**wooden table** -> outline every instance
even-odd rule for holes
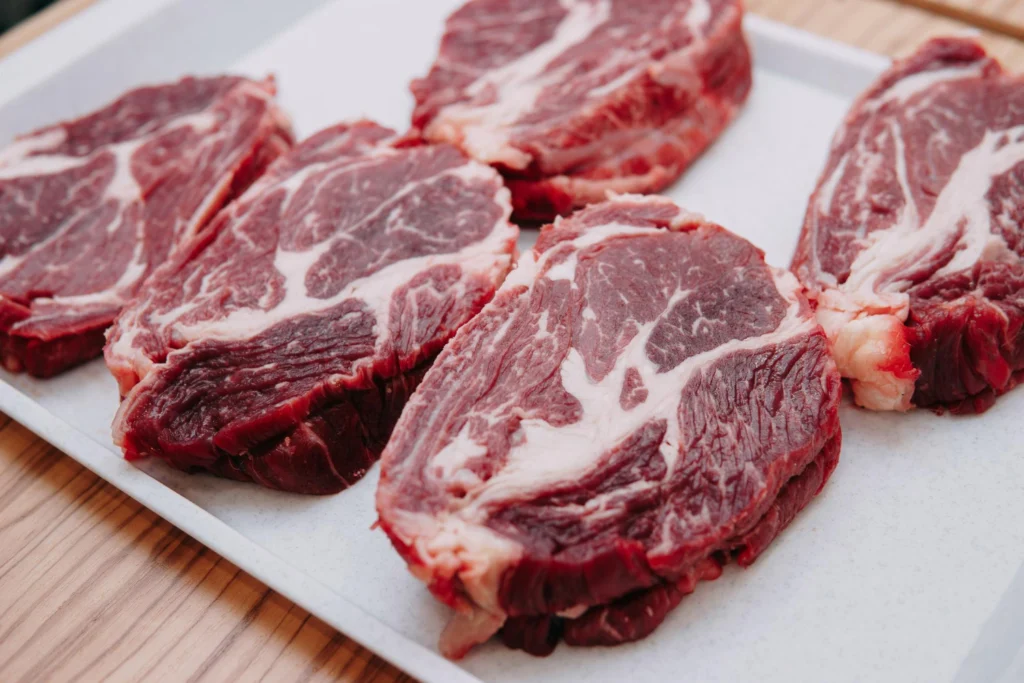
[[[4,416],[0,415],[0,681],[85,680],[329,681],[390,682],[409,678],[207,549]],[[929,6],[924,11],[889,0],[746,0],[752,12],[884,54],[900,55],[931,34],[962,30],[968,25],[938,14],[966,9],[983,14],[970,20],[1008,34],[1024,30],[1024,0],[905,0]],[[10,52],[95,0],[65,0],[0,38],[0,56]],[[982,38],[992,52],[1011,66],[1024,71],[1024,43],[987,31]]]

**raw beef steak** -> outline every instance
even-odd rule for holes
[[[448,145],[397,148],[392,131],[365,121],[326,129],[295,147],[174,259],[154,273],[141,296],[125,309],[110,332],[106,359],[125,397],[114,423],[115,440],[130,459],[153,454],[186,471],[204,471],[295,492],[332,493],[351,485],[376,460],[400,411],[430,361],[454,333],[489,301],[512,264],[518,230],[507,221],[512,207],[497,173]]]
[[[740,0],[471,0],[450,17],[437,61],[427,77],[412,84],[417,104],[412,123],[429,140],[454,142],[477,159],[497,166],[507,177],[517,217],[542,221],[605,198],[608,191],[651,193],[670,185],[725,128],[746,98],[751,85],[751,58],[741,25],[743,10]]]
[[[237,77],[186,78],[176,83],[135,89],[96,113],[28,134],[0,152],[0,358],[7,369],[47,377],[101,354],[105,330],[150,272],[165,261],[176,245],[200,231],[223,204],[246,188],[270,162],[291,145],[290,124],[273,100],[274,81],[255,82]]]
[[[838,460],[840,379],[822,333],[792,274],[767,267],[760,251],[744,240],[659,198],[623,197],[584,210],[543,230],[534,252],[525,256],[488,306],[447,345],[404,412],[383,455],[377,503],[381,525],[415,574],[458,613],[442,636],[441,651],[455,658],[500,630],[506,644],[546,655],[561,638],[574,645],[611,645],[647,636],[700,580],[716,578],[728,560],[748,566],[823,486]]]
[[[1021,379],[1024,361],[1024,78],[1009,75],[970,39],[942,38],[925,44],[916,54],[895,64],[857,101],[835,138],[828,163],[810,203],[793,267],[817,306],[817,315],[832,341],[841,373],[850,379],[858,404],[876,410],[905,410],[914,405],[952,408],[956,411],[980,412]]]

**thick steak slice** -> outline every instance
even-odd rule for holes
[[[412,123],[429,140],[454,142],[477,159],[497,166],[507,177],[517,217],[542,221],[605,198],[608,191],[643,193],[658,191],[673,182],[733,119],[751,87],[751,58],[741,25],[743,11],[740,0],[471,0],[449,18],[439,57],[428,76],[411,85],[417,104]]]
[[[290,491],[331,494],[351,484],[376,460],[408,395],[412,393],[428,363],[457,330],[489,301],[513,262],[518,230],[507,221],[512,208],[498,174],[449,145],[396,147],[393,132],[369,122],[331,127],[304,141],[272,165],[260,181],[215,219],[209,228],[151,277],[144,292],[124,310],[110,333],[105,357],[125,397],[114,424],[115,439],[129,459],[153,454],[186,471],[206,471]]]
[[[659,198],[624,197],[588,208],[543,230],[535,251],[525,256],[484,311],[461,330],[442,353],[405,410],[384,453],[377,501],[380,523],[416,575],[459,613],[442,638],[442,651],[456,658],[503,627],[505,642],[543,655],[562,637],[574,645],[611,644],[643,637],[702,579],[715,578],[731,556],[748,565],[822,487],[837,462],[840,440],[838,412],[841,384],[824,335],[792,275],[766,266],[761,252],[746,241]]]
[[[916,405],[980,413],[1021,380],[1024,365],[1024,77],[1009,75],[971,39],[941,38],[927,43],[910,57],[894,64],[855,104],[834,139],[829,160],[811,199],[793,268],[807,288],[820,321],[832,341],[841,373],[850,379],[858,404],[875,410],[905,410]]]
[[[178,244],[199,232],[223,204],[245,189],[271,161],[291,146],[290,124],[273,100],[275,89],[271,79],[262,82],[226,77],[186,78],[176,83],[135,89],[96,113],[28,134],[0,152],[0,357],[5,368],[46,378],[101,354],[106,328],[151,271],[165,261]]]

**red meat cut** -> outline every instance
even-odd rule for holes
[[[655,193],[675,181],[733,119],[752,86],[751,58],[741,25],[743,12],[740,0],[471,0],[449,18],[438,58],[428,76],[411,84],[416,103],[412,126],[429,140],[455,142],[474,158],[496,166],[506,175],[517,217],[541,221],[606,198],[607,193]]]
[[[648,636],[698,581],[716,578],[730,558],[748,566],[823,486],[837,463],[841,437],[837,411],[842,387],[825,339],[794,276],[766,266],[761,252],[746,241],[679,208],[664,198],[627,196],[588,208],[543,230],[534,252],[524,256],[491,303],[448,344],[407,406],[384,453],[377,502],[380,523],[415,575],[458,613],[442,636],[441,651],[455,658],[499,631],[507,645],[546,655],[561,638],[572,645],[612,645]]]
[[[894,64],[855,104],[833,141],[830,157],[808,208],[803,232],[793,265],[817,308],[818,317],[832,341],[841,373],[850,379],[857,403],[875,410],[905,410],[915,406],[946,408],[959,412],[980,412],[1020,381],[1024,367],[1024,78],[1007,74],[973,39],[939,38],[925,44],[915,54]]]
[[[291,145],[290,122],[273,101],[275,89],[272,79],[256,82],[237,77],[186,78],[176,83],[135,89],[95,113],[23,136],[0,152],[0,357],[5,368],[46,378],[101,354],[105,332],[121,308],[155,267],[163,263],[176,246],[201,230],[222,205],[246,188],[270,162]]]
[[[290,491],[324,494],[339,491],[361,477],[383,448],[395,419],[434,355],[492,296],[512,264],[518,230],[507,221],[511,210],[507,191],[492,168],[470,161],[452,145],[396,147],[393,132],[368,121],[328,128],[296,146],[171,261],[153,274],[140,296],[124,309],[110,333],[105,356],[125,398],[114,422],[115,441],[130,458],[154,455],[185,471],[203,471]]]

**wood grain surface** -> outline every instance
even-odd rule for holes
[[[0,37],[0,58],[6,55],[41,35],[58,24],[96,2],[96,0],[60,0],[9,30]]]
[[[116,490],[14,422],[0,415],[0,682],[34,681],[315,681],[392,682],[408,678]],[[841,41],[893,56],[905,53],[930,35],[965,30],[966,24],[892,0],[746,0],[750,11]],[[0,38],[0,56],[8,54],[95,0],[65,0]],[[940,0],[950,5],[981,11],[1024,28],[1024,0]],[[1024,70],[1024,44],[1007,37],[985,33],[982,41],[1010,66]]]
[[[897,0],[903,4],[976,26],[992,33],[1010,37],[1019,40],[1024,40],[1024,26],[1020,25],[1024,17],[1024,9],[1017,3],[1010,0],[987,1],[983,0]]]

